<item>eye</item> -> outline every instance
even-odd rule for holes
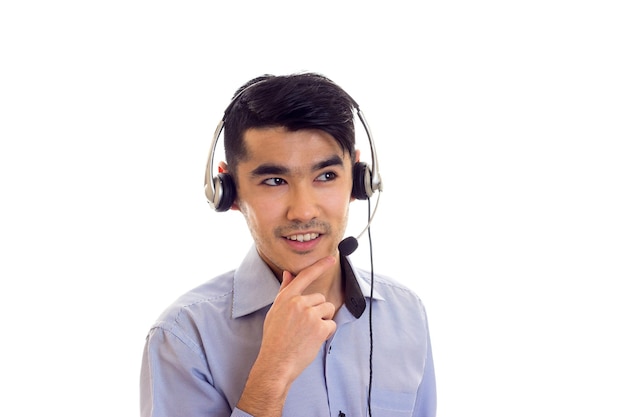
[[[270,186],[277,186],[282,185],[286,183],[282,178],[270,178],[263,180],[262,184]]]
[[[338,175],[334,172],[330,171],[322,174],[317,177],[316,180],[317,181],[325,182],[334,180],[337,176]]]

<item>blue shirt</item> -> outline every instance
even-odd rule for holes
[[[146,341],[141,372],[141,417],[205,417],[250,416],[235,408],[260,347],[264,318],[279,290],[279,282],[253,247],[237,270],[219,276],[182,296],[162,314],[150,330]],[[387,277],[375,275],[372,307],[373,339],[373,378],[371,404],[373,417],[398,416],[433,417],[436,410],[435,379],[426,313],[421,301],[410,289]],[[347,258],[341,259],[345,291],[345,303],[335,314],[337,328],[332,338],[322,345],[316,358],[291,385],[283,410],[284,417],[305,417],[363,417],[367,416],[370,369],[370,334],[369,317],[370,273],[353,267]]]

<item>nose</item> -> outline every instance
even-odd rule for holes
[[[302,185],[294,186],[290,186],[287,216],[289,220],[294,221],[307,222],[317,217],[319,213],[319,207],[317,201],[317,196],[312,188]]]

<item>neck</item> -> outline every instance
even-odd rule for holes
[[[326,299],[326,301],[331,302],[335,307],[336,312],[344,304],[344,289],[342,273],[342,269],[338,261],[335,266],[325,274],[317,279],[307,287],[303,294],[311,294],[318,293],[323,295]],[[282,271],[271,264],[268,264],[273,271],[278,281],[282,283]]]
[[[333,268],[333,271],[326,275],[321,277],[310,285],[304,292],[304,294],[320,293],[325,297],[327,302],[331,302],[335,307],[335,311],[338,311],[344,302],[344,287],[342,277],[341,267],[337,263],[337,268]]]

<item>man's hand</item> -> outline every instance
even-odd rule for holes
[[[290,385],[315,358],[321,346],[336,331],[336,324],[332,319],[336,309],[321,293],[303,294],[307,287],[326,272],[336,261],[333,257],[325,257],[300,272],[296,277],[285,270],[279,292],[265,319],[261,346],[259,354],[250,374],[238,406],[242,410],[257,417],[274,416],[281,416],[283,407]]]

